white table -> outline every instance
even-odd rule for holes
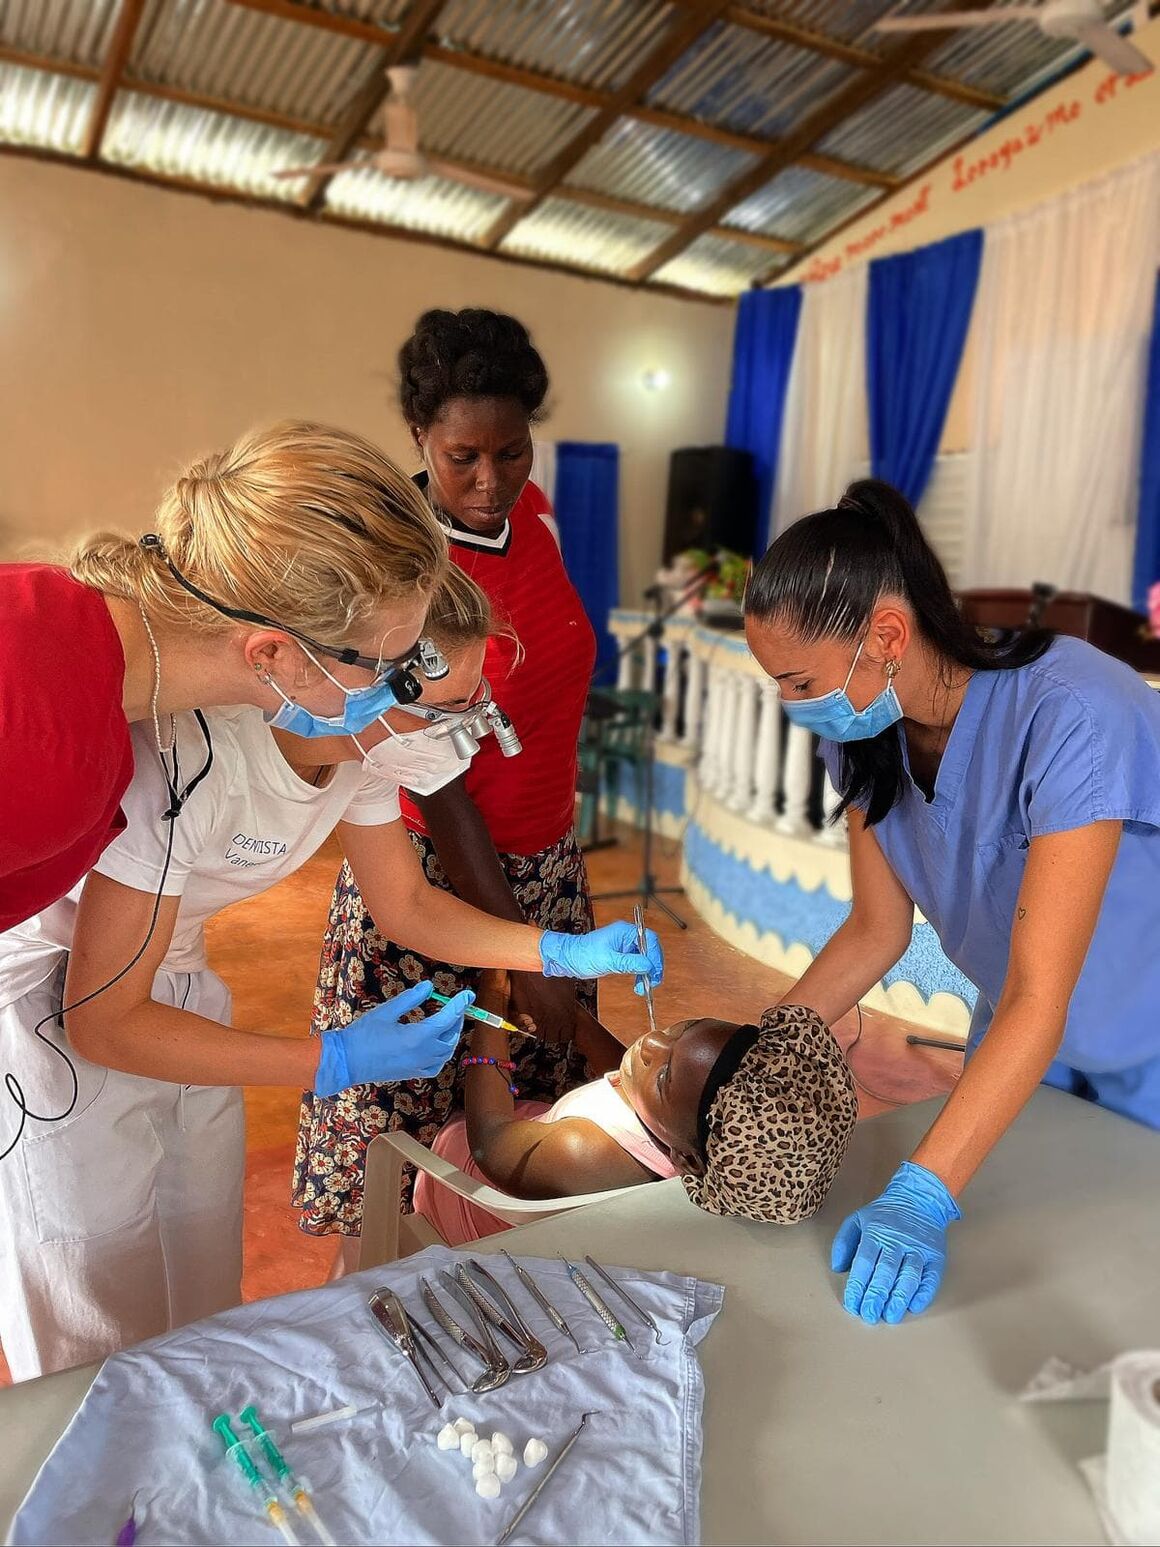
[[[964,1221],[952,1228],[950,1271],[932,1311],[899,1327],[867,1328],[840,1310],[841,1280],[827,1272],[830,1241],[843,1213],[879,1190],[934,1114],[935,1102],[905,1109],[862,1124],[827,1207],[815,1221],[789,1230],[700,1216],[675,1183],[656,1184],[615,1202],[524,1228],[501,1242],[525,1254],[591,1253],[598,1261],[689,1272],[727,1285],[725,1307],[701,1349],[707,1384],[702,1522],[705,1543],[1095,1543],[1104,1538],[1075,1462],[1103,1448],[1104,1404],[1019,1405],[1013,1396],[1051,1353],[1080,1365],[1095,1364],[1128,1347],[1160,1345],[1160,1135],[1055,1091],[1041,1090],[966,1195]],[[0,1392],[0,1519],[5,1523],[96,1374],[93,1366]]]

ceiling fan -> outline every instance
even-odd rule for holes
[[[383,147],[367,160],[291,167],[271,174],[276,178],[283,179],[338,173],[370,167],[391,178],[406,181],[435,176],[515,200],[526,200],[532,196],[527,185],[427,154],[419,148],[418,112],[409,97],[419,67],[411,64],[392,66],[386,71],[391,86],[384,110],[385,142]]]
[[[949,28],[990,27],[1016,22],[1034,22],[1047,37],[1080,43],[1119,74],[1132,75],[1149,72],[1153,61],[1106,22],[1103,6],[1096,0],[1045,0],[1041,5],[1018,5],[986,11],[950,11],[913,16],[887,16],[874,23],[874,29],[880,31],[906,32]],[[1149,22],[1151,10],[1149,0],[1139,0],[1132,12],[1133,31]]]

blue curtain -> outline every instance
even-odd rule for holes
[[[896,486],[915,507],[926,489],[938,447],[958,369],[972,309],[983,248],[983,231],[974,230],[916,250],[870,263],[867,323],[867,380],[872,474]]]
[[[554,500],[566,569],[579,594],[597,636],[597,667],[616,657],[616,642],[606,628],[609,611],[619,605],[618,522],[619,447],[615,444],[561,441],[556,444],[556,483]]]
[[[735,330],[731,385],[724,441],[730,448],[751,452],[757,481],[758,497],[757,551],[762,551],[767,544],[786,395],[802,300],[800,284],[772,289],[747,291],[740,299]]]
[[[1160,579],[1160,274],[1158,274],[1152,336],[1149,356],[1144,431],[1141,458],[1139,504],[1132,596],[1133,605],[1141,612],[1147,612],[1147,593],[1151,585]]]

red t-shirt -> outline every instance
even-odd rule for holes
[[[579,732],[596,653],[595,637],[576,590],[567,576],[554,532],[543,516],[551,517],[551,504],[539,488],[529,482],[521,493],[503,530],[495,537],[483,537],[456,525],[449,533],[451,558],[488,594],[498,618],[512,626],[524,654],[517,663],[514,642],[504,638],[489,640],[484,669],[495,699],[512,721],[522,743],[522,753],[505,759],[492,736],[483,739],[466,776],[467,789],[481,813],[498,852],[531,856],[558,842],[573,824]],[[420,833],[427,831],[414,804],[403,798],[403,814],[408,827]]]
[[[132,747],[122,704],[125,663],[119,638],[102,594],[73,580],[63,569],[48,565],[0,564],[0,931],[12,928],[63,897],[91,868],[100,854],[126,823],[118,804],[133,775]]]

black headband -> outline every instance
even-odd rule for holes
[[[721,1051],[706,1080],[698,1106],[697,1121],[698,1141],[703,1157],[708,1137],[709,1113],[719,1091],[734,1076],[743,1060],[761,1034],[761,1027],[751,1024],[746,1024],[738,1027]]]

